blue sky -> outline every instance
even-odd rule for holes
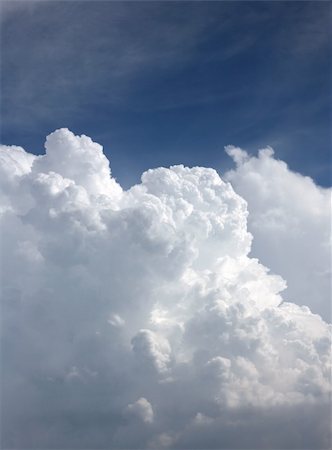
[[[331,4],[327,2],[126,2],[13,1],[2,4],[2,143],[20,145],[30,152],[42,154],[44,137],[56,128],[67,127],[77,134],[84,133],[103,145],[106,153],[110,158],[114,176],[126,187],[138,181],[142,172],[148,168],[179,163],[214,167],[222,173],[233,164],[222,149],[227,144],[238,145],[254,153],[261,147],[270,145],[276,150],[276,157],[285,160],[292,169],[312,177],[323,186],[330,185],[331,161],[330,157],[331,17]]]

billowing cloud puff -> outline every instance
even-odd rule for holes
[[[141,183],[124,192],[111,176],[109,164],[100,147],[85,136],[74,136],[69,130],[61,129],[47,137],[45,155],[36,157],[17,147],[3,147],[1,151],[2,172],[1,225],[4,238],[2,245],[2,405],[2,446],[7,448],[322,448],[330,445],[330,326],[306,307],[283,301],[281,293],[287,285],[280,276],[273,274],[257,259],[249,256],[253,236],[247,231],[247,203],[212,169],[177,166],[150,170],[143,174]],[[231,150],[241,169],[251,162],[245,153]],[[270,164],[281,164],[265,154],[260,156]],[[322,203],[316,205],[317,217],[321,214]],[[228,178],[239,180],[238,174],[228,174]]]
[[[225,174],[225,179],[231,182],[236,192],[245,198],[248,203],[249,214],[248,227],[255,237],[252,249],[252,254],[257,257],[273,271],[281,275],[287,280],[288,287],[283,297],[293,302],[309,306],[313,312],[319,313],[326,320],[331,321],[331,305],[330,301],[331,289],[330,253],[331,203],[331,189],[319,187],[310,178],[291,171],[284,162],[274,158],[272,149],[268,148],[260,150],[257,157],[251,157],[244,151],[236,147],[228,146],[225,151],[236,161],[237,168]]]
[[[127,410],[128,413],[131,413],[138,417],[141,420],[146,423],[152,423],[153,421],[153,411],[150,403],[144,398],[139,398],[135,403],[128,405]]]

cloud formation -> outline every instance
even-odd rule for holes
[[[2,303],[2,408],[2,444],[4,448],[303,448],[322,448],[330,445],[330,326],[306,307],[283,301],[284,279],[272,273],[257,259],[249,256],[253,236],[247,231],[247,203],[213,169],[179,166],[149,170],[142,175],[142,182],[125,192],[111,175],[109,164],[100,146],[85,136],[78,137],[65,128],[48,135],[45,156],[32,156],[19,147],[2,147],[1,152],[1,215],[3,236],[2,251],[3,298]],[[240,162],[248,156],[234,149],[229,151]]]
[[[293,302],[309,306],[313,312],[320,314],[326,321],[331,321],[331,305],[330,301],[331,289],[330,253],[331,203],[331,189],[324,188],[317,186],[311,178],[291,171],[285,162],[275,159],[273,149],[269,148],[260,150],[257,157],[251,157],[243,150],[229,145],[226,150],[236,163],[236,169],[225,174],[225,179],[231,182],[234,188],[248,203],[249,216],[248,221],[248,227],[255,237],[252,248],[252,254],[257,257],[273,271],[283,276],[287,281],[288,287],[284,294],[284,298]]]

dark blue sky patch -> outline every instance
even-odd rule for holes
[[[275,148],[277,157],[288,162],[291,168],[312,177],[321,185],[330,185],[331,160],[330,156],[331,26],[331,5],[326,2],[101,2],[25,2],[4,2],[2,18],[2,143],[21,145],[33,153],[42,153],[45,135],[59,127],[68,127],[76,133],[84,133],[101,143],[110,159],[114,176],[126,187],[138,181],[142,171],[148,168],[179,163],[214,167],[222,172],[232,164],[222,150],[226,144],[235,144],[255,153],[259,147],[270,145]]]

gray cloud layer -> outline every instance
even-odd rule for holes
[[[328,448],[330,444],[330,325],[306,307],[283,301],[280,294],[286,283],[249,254],[253,237],[247,230],[247,203],[212,169],[177,166],[149,170],[143,174],[141,183],[124,192],[110,174],[109,164],[100,146],[85,136],[76,136],[62,128],[47,137],[45,155],[36,157],[17,147],[1,147],[1,202],[3,299],[2,304],[2,447],[12,448]],[[239,150],[228,149],[239,164],[237,171],[227,175],[239,192],[246,191],[249,197],[260,201],[260,195],[251,195],[253,166],[272,167],[277,178],[279,168],[295,190],[286,192],[313,193],[321,203],[315,204],[319,221],[326,195],[308,182],[298,178],[266,152],[244,163],[247,156]],[[250,228],[281,235],[283,214],[274,221],[280,201],[287,215],[290,207],[280,194],[280,179],[271,180],[277,196],[265,219],[262,213],[266,199],[273,198],[269,183],[261,185],[266,195],[254,212]],[[307,236],[313,236],[319,226],[306,221]],[[312,214],[311,205],[296,212],[306,218]],[[300,247],[298,238],[293,246]]]

